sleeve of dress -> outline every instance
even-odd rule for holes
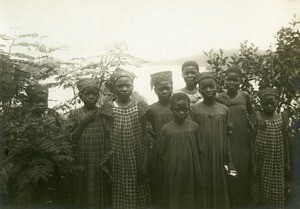
[[[235,170],[234,167],[232,159],[231,150],[230,137],[232,136],[233,130],[233,124],[231,118],[229,113],[228,115],[228,108],[226,111],[226,120],[227,126],[226,131],[227,131],[225,139],[226,140],[225,144],[224,148],[225,147],[226,158],[226,162],[229,167],[229,170]]]
[[[195,121],[195,107],[193,106],[192,105],[189,111],[189,115],[192,120]]]
[[[204,151],[205,151],[205,147],[204,140],[199,136],[201,136],[200,131],[200,129],[198,125],[195,133],[195,136],[197,148],[198,154],[200,158],[203,157]]]
[[[74,111],[70,111],[69,115],[66,121],[65,127],[66,131],[67,131],[71,134],[76,128],[78,125],[78,118],[75,113]]]
[[[291,151],[290,141],[292,134],[290,123],[289,115],[290,114],[286,111],[281,114],[283,122],[284,137],[285,153],[285,169],[287,176],[290,176],[291,170],[291,162],[290,149]]]
[[[248,115],[250,115],[254,114],[253,106],[252,106],[249,94],[247,92],[243,92],[244,96],[245,94],[246,104],[246,108]]]
[[[148,133],[153,139],[154,141],[156,138],[156,134],[153,127],[155,126],[155,121],[153,112],[150,108],[149,111],[147,113],[147,129]]]

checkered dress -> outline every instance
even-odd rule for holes
[[[74,152],[75,158],[82,167],[83,165],[83,171],[79,175],[78,179],[73,182],[75,198],[75,206],[79,208],[104,208],[107,201],[107,195],[106,188],[104,182],[104,173],[99,163],[103,160],[105,151],[104,138],[105,140],[104,131],[104,123],[102,115],[97,115],[96,119],[88,123],[85,127],[78,141],[72,141],[75,147]],[[86,112],[87,112],[84,107],[77,109],[70,112],[67,122],[66,127],[70,132],[73,132],[79,124],[80,121]]]
[[[266,121],[266,127],[258,130],[255,143],[256,158],[257,168],[257,172],[258,178],[254,179],[252,187],[252,196],[254,201],[260,204],[271,207],[274,206],[283,208],[284,202],[285,176],[284,172],[285,154],[284,143],[283,122],[282,118],[279,114],[275,119],[270,121]]]
[[[113,177],[114,181],[112,190],[113,198],[112,196],[113,208],[133,209],[134,208],[148,208],[150,201],[150,194],[148,182],[138,182],[137,177],[138,172],[142,164],[144,152],[144,144],[142,124],[139,117],[139,110],[136,100],[134,103],[127,108],[119,107],[114,103],[112,111],[113,115],[113,122],[111,132],[112,149],[114,150],[113,159]]]

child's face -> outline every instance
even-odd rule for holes
[[[225,87],[230,91],[234,91],[238,90],[241,83],[241,79],[239,75],[236,73],[230,72],[232,73],[228,73],[225,78]]]
[[[133,91],[133,82],[129,77],[125,77],[125,76],[117,79],[114,84],[114,91],[117,97],[123,99],[129,99]]]
[[[184,122],[186,120],[188,116],[188,112],[190,107],[188,101],[182,99],[177,101],[171,106],[171,110],[173,114],[174,119],[179,122]]]
[[[95,106],[99,99],[99,92],[97,88],[93,87],[89,87],[85,88],[82,92],[81,91],[80,98],[86,106]]]
[[[199,84],[199,90],[202,95],[203,95],[205,101],[206,100],[210,100],[214,99],[217,91],[217,87],[216,82],[214,79],[210,78],[205,78],[201,80]]]
[[[38,94],[33,97],[35,98],[32,98],[31,103],[34,108],[34,110],[37,114],[41,114],[43,113],[47,110],[48,106],[48,96],[42,93],[43,94]]]
[[[263,111],[268,114],[272,114],[276,111],[277,105],[277,101],[275,96],[273,95],[267,95],[261,98],[261,103],[260,101]]]
[[[155,88],[155,92],[157,95],[160,101],[161,100],[169,100],[171,96],[173,91],[173,87],[172,83],[171,83],[167,81],[163,81],[159,83]]]
[[[183,77],[186,84],[189,85],[195,85],[197,82],[197,78],[198,70],[193,66],[187,66],[183,69],[182,76]]]

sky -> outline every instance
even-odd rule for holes
[[[156,96],[150,88],[150,74],[160,71],[173,70],[174,89],[182,88],[184,84],[180,70],[181,66],[155,66],[148,65],[155,61],[174,60],[184,57],[194,56],[213,49],[239,49],[239,43],[248,40],[253,43],[261,49],[266,49],[276,42],[275,34],[283,26],[287,26],[295,13],[300,19],[300,0],[0,0],[0,34],[14,35],[28,33],[36,33],[47,36],[46,43],[50,46],[69,46],[68,50],[58,52],[54,56],[64,60],[76,57],[88,57],[104,54],[107,46],[117,43],[126,43],[129,53],[150,63],[135,71],[138,77],[135,82],[135,89],[151,103],[156,101]],[[68,93],[68,89],[52,89],[49,96],[52,101],[50,105],[51,107],[72,97],[72,93]]]
[[[133,55],[146,60],[168,60],[195,55],[211,49],[235,49],[239,47],[239,43],[245,40],[251,41],[261,49],[265,49],[276,42],[274,36],[281,26],[286,26],[294,14],[300,15],[300,0],[183,0],[49,0],[0,0],[0,34],[35,33],[49,36],[48,41],[51,45],[68,45],[70,49],[57,55],[67,59],[76,56],[91,56],[101,54],[106,46],[115,43],[126,43],[129,51]]]

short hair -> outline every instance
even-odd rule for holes
[[[225,75],[229,74],[230,73],[236,73],[241,79],[243,74],[242,71],[239,67],[235,66],[231,66],[233,67],[230,67],[226,70]]]
[[[199,64],[198,66],[197,62],[193,61],[187,61],[183,63],[182,68],[182,72],[183,72],[185,67],[190,66],[194,66],[199,73]]]
[[[188,106],[190,106],[190,101],[189,97],[184,93],[181,92],[177,93],[176,93],[171,96],[170,102],[170,106],[172,107],[176,104],[175,103],[181,100],[184,100],[188,102]]]

